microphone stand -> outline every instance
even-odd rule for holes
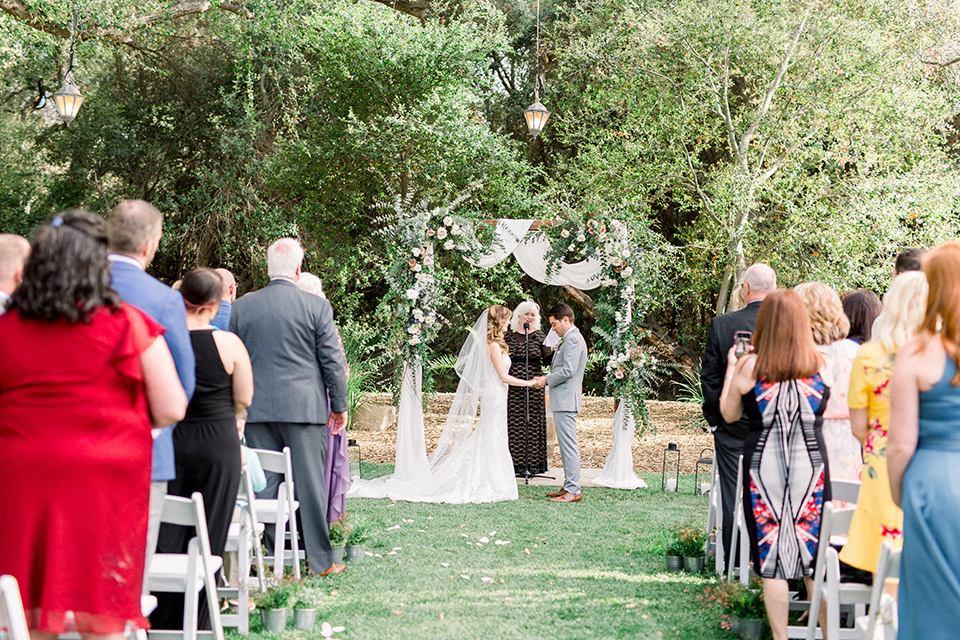
[[[524,432],[526,460],[524,475],[525,484],[529,486],[529,478],[536,477],[554,479],[553,477],[544,475],[531,474],[531,458],[530,435],[531,422],[530,419],[530,387],[524,387],[525,403],[525,424]],[[526,380],[532,380],[529,365],[529,322],[524,322],[525,345],[524,346]]]

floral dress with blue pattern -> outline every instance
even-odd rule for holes
[[[821,433],[822,417],[830,392],[818,373],[810,377],[779,382],[758,381],[751,391],[743,396],[744,411],[750,422],[750,430],[744,442],[744,509],[751,542],[755,573],[765,578],[794,579],[813,574],[820,531],[823,503],[831,498],[826,451]]]

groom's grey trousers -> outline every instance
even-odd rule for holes
[[[569,411],[555,411],[553,412],[558,445],[559,443],[565,478],[562,488],[572,494],[577,495],[581,493],[580,484],[581,471],[580,466],[580,460],[576,430],[576,420],[577,412]]]

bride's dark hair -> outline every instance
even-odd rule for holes
[[[509,309],[501,305],[493,305],[488,309],[487,324],[487,343],[498,343],[505,352],[508,348],[503,336],[503,332],[512,314]]]

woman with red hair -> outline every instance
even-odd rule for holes
[[[903,546],[900,574],[899,601],[899,640],[955,638],[960,628],[960,516],[960,338],[960,242],[954,241],[941,245],[924,255],[922,270],[927,278],[929,288],[925,312],[918,337],[902,346],[895,362],[891,383],[890,427],[888,433],[887,460],[892,498],[903,510]]]
[[[728,354],[728,365],[719,407],[725,421],[734,422],[746,413],[751,427],[744,444],[744,505],[756,573],[763,578],[764,600],[774,639],[787,639],[788,580],[804,577],[811,592],[821,522],[822,506],[830,497],[829,473],[821,431],[822,417],[829,395],[831,381],[813,339],[805,303],[796,291],[780,289],[769,294],[759,309],[753,352],[737,358],[734,346]]]

